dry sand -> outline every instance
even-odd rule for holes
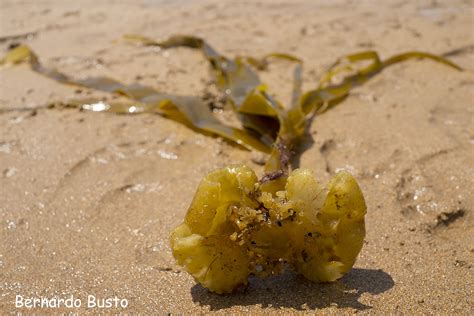
[[[225,55],[258,55],[279,50],[300,56],[305,62],[305,89],[314,86],[319,76],[337,57],[361,50],[376,49],[383,57],[413,49],[439,53],[451,52],[449,58],[468,70],[461,73],[430,61],[410,61],[387,69],[358,89],[339,106],[313,120],[300,166],[312,169],[324,183],[338,168],[346,168],[356,176],[365,194],[368,207],[366,243],[352,272],[333,284],[314,284],[291,273],[265,280],[252,279],[246,293],[224,296],[209,294],[173,261],[168,241],[169,231],[182,220],[199,181],[208,171],[233,163],[246,163],[261,173],[261,167],[253,162],[255,155],[214,138],[200,135],[179,124],[155,115],[124,116],[80,112],[74,109],[0,112],[0,310],[4,313],[22,311],[47,313],[73,311],[68,309],[15,309],[15,295],[30,297],[76,296],[85,302],[87,296],[127,298],[128,309],[105,310],[101,312],[164,313],[246,312],[265,313],[307,311],[313,313],[397,313],[472,314],[473,310],[474,219],[473,108],[474,62],[473,1],[245,1],[64,1],[0,1],[0,36],[32,34],[0,41],[2,54],[12,42],[27,42],[47,64],[79,77],[102,74],[128,82],[138,81],[172,93],[201,95],[209,89],[209,67],[198,52],[183,48],[161,52],[116,41],[124,33],[136,33],[162,39],[179,32],[202,36]],[[0,70],[0,108],[36,108],[49,102],[98,93],[64,86],[31,72],[26,65]],[[263,77],[273,90],[290,90],[288,69],[276,63]],[[98,312],[83,305],[79,312]]]

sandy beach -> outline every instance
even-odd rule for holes
[[[18,43],[28,44],[45,64],[77,78],[105,75],[127,83],[138,82],[168,93],[219,96],[211,81],[208,63],[199,52],[185,48],[165,50],[135,45],[121,39],[123,34],[139,34],[160,40],[179,33],[202,37],[223,54],[259,56],[272,52],[292,53],[304,61],[303,90],[314,88],[321,75],[338,58],[358,51],[375,50],[384,58],[413,49],[443,55],[465,69],[461,72],[429,60],[411,60],[388,68],[352,92],[345,101],[312,120],[299,162],[301,167],[311,169],[323,184],[338,170],[345,169],[352,173],[361,186],[367,205],[365,244],[352,271],[332,284],[315,284],[290,271],[282,275],[262,280],[252,277],[246,290],[230,295],[214,295],[198,284],[174,261],[169,244],[169,232],[182,221],[201,178],[214,169],[241,162],[262,173],[261,154],[248,151],[215,137],[206,136],[156,114],[121,115],[56,108],[47,109],[44,105],[75,98],[111,98],[107,93],[63,85],[31,71],[27,64],[0,68],[0,308],[1,314],[78,312],[83,313],[176,314],[215,313],[416,314],[465,315],[474,314],[474,120],[474,3],[470,1],[341,1],[310,0],[284,1],[158,1],[106,1],[0,0],[0,55]],[[260,77],[281,101],[288,103],[291,90],[291,73],[284,63],[275,62]],[[78,308],[16,308],[18,294],[24,298],[79,298],[83,304]],[[127,299],[127,308],[87,308],[87,297],[103,298]]]

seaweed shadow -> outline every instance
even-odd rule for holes
[[[359,310],[364,310],[372,308],[357,301],[363,293],[380,294],[390,289],[395,285],[391,276],[382,270],[368,269],[354,269],[338,281],[333,283],[319,284],[311,282],[293,272],[289,271],[282,275],[265,279],[251,278],[249,287],[243,292],[230,295],[219,295],[211,293],[200,285],[195,285],[191,290],[193,301],[204,306],[209,306],[211,310],[218,310],[236,306],[248,306],[259,305],[263,307],[279,308],[283,307],[301,310],[322,308],[332,306],[353,308]]]

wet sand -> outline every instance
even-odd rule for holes
[[[411,49],[446,55],[467,70],[462,73],[430,61],[411,61],[390,67],[356,90],[339,106],[313,119],[299,166],[313,170],[323,184],[337,169],[346,168],[358,179],[368,205],[366,242],[352,272],[333,284],[314,284],[288,271],[285,275],[264,280],[252,279],[246,292],[223,296],[209,294],[173,261],[168,240],[169,231],[181,221],[199,182],[207,172],[232,163],[245,163],[262,173],[255,155],[216,138],[200,135],[179,124],[156,115],[121,116],[112,114],[83,112],[73,109],[33,109],[54,102],[79,97],[103,97],[100,93],[62,85],[31,72],[25,65],[0,69],[0,110],[15,108],[24,110],[0,112],[0,312],[69,312],[73,309],[15,309],[15,295],[26,297],[77,297],[83,301],[80,312],[170,313],[288,313],[292,312],[333,313],[473,314],[474,215],[473,108],[474,93],[473,14],[471,1],[321,1],[252,1],[235,3],[224,1],[86,1],[0,1],[0,6],[0,47],[3,54],[12,43],[23,42],[31,46],[45,63],[77,77],[105,75],[130,83],[137,81],[170,93],[201,95],[212,90],[207,63],[198,52],[183,48],[164,51],[136,46],[119,40],[122,34],[135,33],[161,39],[177,33],[202,36],[226,56],[243,55],[259,56],[269,52],[280,51],[294,54],[305,60],[304,90],[314,87],[321,74],[340,56],[363,50],[377,50],[383,58]],[[261,78],[284,100],[288,100],[290,71],[277,62]],[[87,309],[87,295],[103,298],[115,296],[129,300],[127,309]]]

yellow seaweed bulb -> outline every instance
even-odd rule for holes
[[[293,171],[286,180],[285,189],[274,194],[264,191],[252,169],[246,166],[238,165],[217,170],[208,174],[200,184],[183,223],[172,232],[171,243],[174,257],[196,280],[211,291],[218,293],[229,293],[242,285],[246,285],[250,274],[264,277],[281,273],[288,266],[314,282],[328,282],[338,279],[351,269],[362,247],[365,234],[364,218],[366,211],[365,201],[355,179],[346,172],[338,172],[324,189],[309,170],[298,169]]]

